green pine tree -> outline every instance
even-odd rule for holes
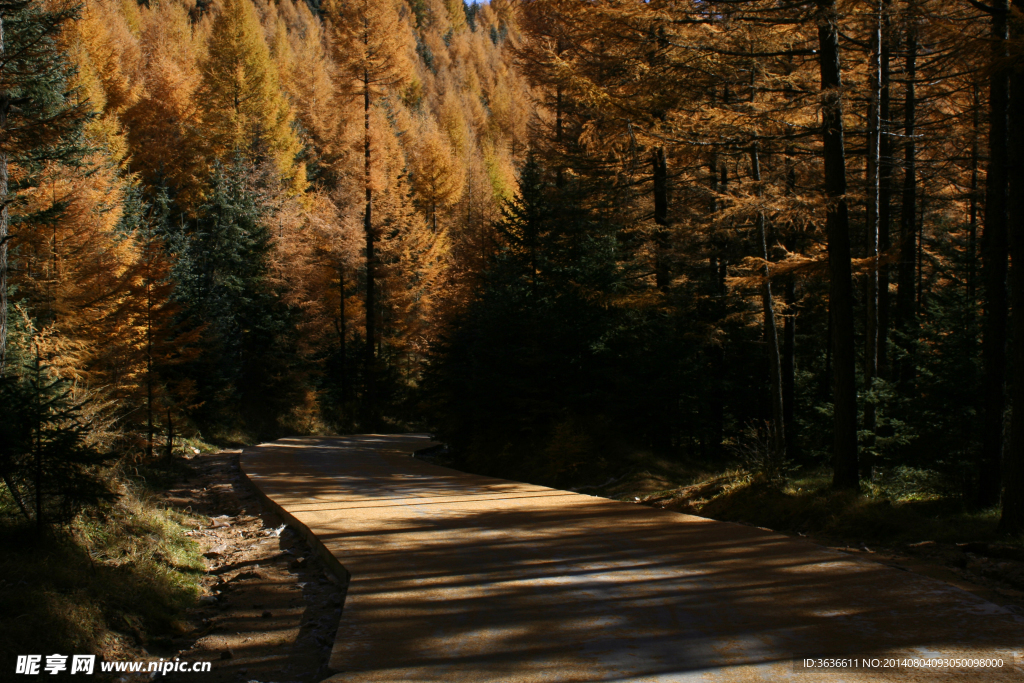
[[[259,434],[271,434],[279,417],[296,403],[300,370],[296,349],[295,312],[285,305],[269,278],[271,239],[251,169],[239,158],[229,169],[216,164],[210,196],[197,221],[180,229],[172,240],[172,249],[177,252],[172,278],[178,283],[175,298],[181,303],[194,327],[204,327],[205,353],[189,366],[200,395],[206,400],[201,421],[223,424],[240,421]]]
[[[7,357],[8,309],[8,252],[16,243],[16,231],[10,231],[10,206],[16,199],[18,190],[34,182],[42,165],[51,159],[73,164],[80,158],[82,151],[81,134],[82,124],[88,115],[87,103],[82,101],[73,87],[74,70],[59,45],[59,38],[65,26],[79,16],[79,6],[63,4],[53,10],[40,0],[2,0],[0,4],[0,376],[4,376]],[[25,172],[20,180],[12,185],[9,175],[10,163],[18,163]]]
[[[7,372],[0,380],[0,402],[5,408],[0,414],[0,475],[16,511],[40,530],[70,522],[80,510],[114,498],[100,469],[109,460],[87,442],[89,426],[82,413],[84,403],[73,398],[71,383],[52,374],[42,359],[37,345],[31,343],[34,331],[30,324],[15,330]]]

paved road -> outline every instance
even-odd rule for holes
[[[424,435],[286,439],[245,450],[241,467],[273,502],[308,528],[352,575],[331,663],[337,681],[358,683],[524,681],[867,681],[1024,680],[1021,667],[985,674],[870,670],[804,673],[793,662],[814,655],[885,658],[1002,656],[1021,665],[1024,622],[1003,609],[944,583],[876,564],[767,531],[542,487],[464,474],[409,457],[411,451],[431,445]]]

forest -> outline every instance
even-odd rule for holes
[[[827,470],[833,490],[865,491],[887,478],[919,473],[967,510],[997,510],[1001,533],[1024,533],[1024,277],[1017,266],[1024,242],[1024,0],[648,0],[142,0],[3,0],[0,7],[0,513],[11,523],[57,527],[118,496],[117,475],[199,445],[251,443],[291,434],[429,431],[446,444],[457,468],[562,487],[614,471],[628,452],[642,450],[725,469],[739,458],[767,481],[782,481],[798,468]]]

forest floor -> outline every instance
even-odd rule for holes
[[[1024,545],[996,534],[997,510],[969,511],[956,501],[928,490],[921,482],[909,482],[896,475],[869,486],[861,496],[830,491],[829,473],[824,470],[797,472],[782,486],[771,486],[742,468],[712,473],[694,466],[641,454],[629,468],[601,484],[572,488],[582,493],[769,529],[898,569],[937,578],[1024,616]]]
[[[143,673],[103,673],[98,662],[94,665],[97,680],[124,683],[154,679],[145,669],[153,661],[211,662],[211,670],[199,677],[212,683],[318,683],[330,675],[327,665],[341,613],[344,594],[302,538],[266,509],[238,467],[239,449],[207,453],[193,452],[146,466],[127,467],[116,481],[119,498],[102,511],[83,516],[60,536],[39,539],[32,529],[4,528],[0,544],[0,614],[15,616],[0,620],[0,660],[13,670],[16,654],[94,654],[102,662],[143,662]],[[195,680],[195,672],[168,672],[158,678],[167,681]]]
[[[24,557],[6,556],[0,584],[0,602],[6,612],[38,614],[39,630],[23,623],[4,634],[23,641],[53,623],[102,623],[101,610],[119,615],[107,621],[111,632],[96,651],[110,661],[169,659],[212,662],[212,671],[202,679],[213,682],[318,683],[329,675],[328,662],[343,605],[344,593],[305,542],[262,504],[238,466],[240,449],[187,455],[159,479],[150,474],[146,506],[165,510],[167,530],[157,529],[158,522],[145,520],[146,509],[130,509],[121,524],[139,539],[121,542],[122,547],[160,538],[113,566],[92,548],[93,558],[56,554],[29,567]],[[952,501],[911,486],[897,487],[883,481],[860,496],[830,492],[826,471],[797,472],[784,486],[769,486],[741,468],[717,472],[640,453],[614,476],[574,482],[578,492],[773,530],[881,564],[939,579],[1024,616],[1024,546],[995,534],[996,511],[968,512]],[[75,590],[94,599],[95,618],[76,606]],[[160,677],[168,681],[186,681],[195,674],[175,673]],[[69,633],[55,636],[70,644],[84,636]],[[191,572],[184,584],[170,570]],[[425,455],[421,458],[452,466],[445,458]],[[162,621],[148,618],[145,611],[161,612]],[[32,606],[46,601],[48,613]],[[169,570],[157,581],[153,571]],[[90,651],[79,647],[66,653]]]
[[[164,657],[176,656],[186,661],[213,661],[211,673],[202,675],[204,682],[275,681],[282,683],[317,683],[330,675],[327,664],[339,622],[343,600],[342,591],[302,539],[269,510],[263,510],[255,492],[238,470],[239,449],[197,455],[189,462],[196,475],[168,489],[160,497],[167,506],[199,512],[207,522],[187,533],[200,545],[206,559],[206,574],[201,578],[203,593],[197,606],[189,610],[186,619],[194,630],[174,641],[172,651],[152,653]],[[170,673],[164,681],[191,680],[195,674]]]

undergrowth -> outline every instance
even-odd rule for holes
[[[927,540],[939,542],[1009,541],[997,533],[998,509],[971,510],[940,472],[899,466],[881,472],[858,493],[832,491],[830,470],[826,468],[806,468],[789,472],[784,479],[766,477],[743,463],[717,468],[695,461],[674,460],[639,451],[608,481],[590,480],[572,487],[583,493],[644,504],[725,521],[733,521],[784,532],[804,534],[837,541],[884,544],[914,543]]]
[[[119,498],[104,508],[81,514],[68,526],[39,536],[33,528],[8,520],[0,529],[0,544],[4,549],[0,563],[0,650],[12,667],[15,654],[36,653],[95,654],[114,659],[137,651],[139,647],[169,645],[171,637],[189,630],[179,616],[197,600],[204,564],[198,545],[184,534],[186,527],[196,527],[200,518],[155,504],[151,492],[187,474],[187,465],[178,462],[172,465],[141,467],[111,473]]]

